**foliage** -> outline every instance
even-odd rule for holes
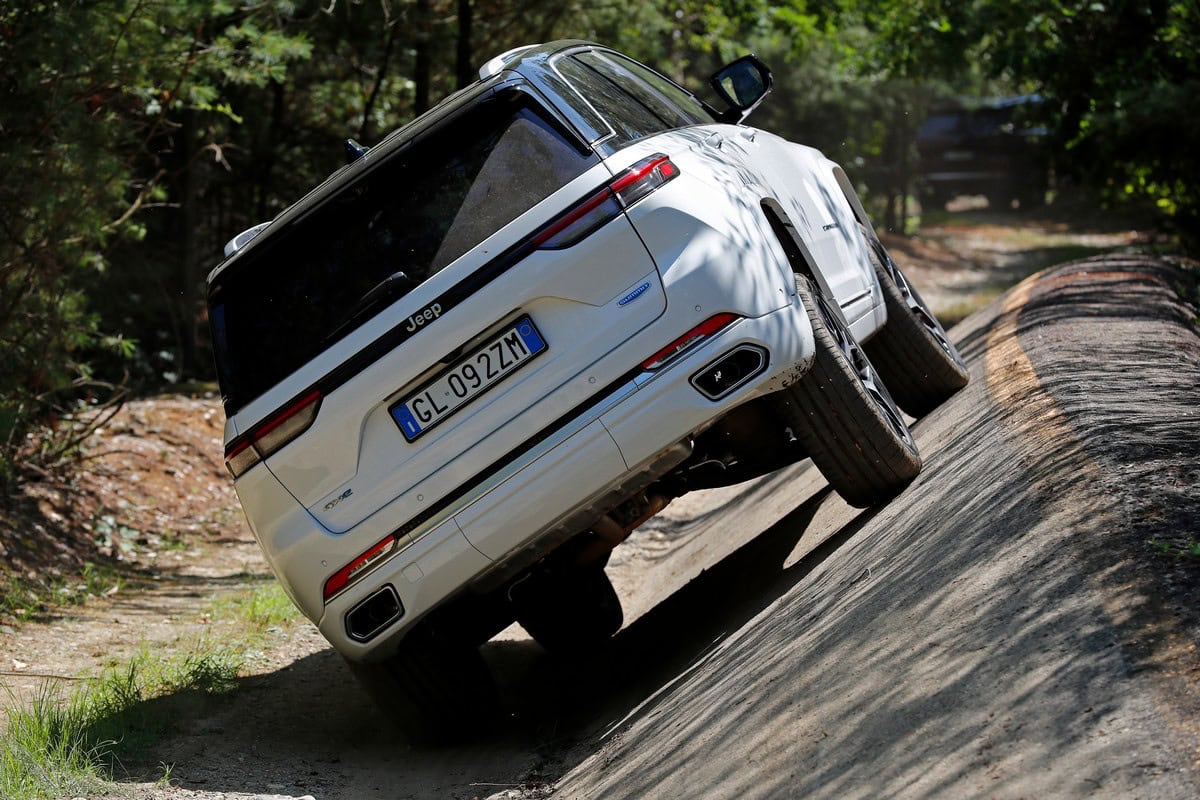
[[[43,474],[72,456],[91,428],[103,422],[112,402],[120,397],[121,361],[133,356],[137,341],[123,333],[105,334],[115,315],[102,313],[111,273],[122,268],[111,256],[145,240],[149,229],[144,213],[167,202],[170,182],[189,171],[191,160],[217,140],[182,140],[185,119],[198,116],[218,126],[236,121],[222,92],[242,85],[260,87],[283,77],[286,63],[309,55],[308,40],[273,29],[290,4],[264,3],[252,8],[174,0],[48,0],[44,2],[5,5],[0,12],[0,121],[6,144],[0,155],[0,348],[6,367],[0,374],[0,487],[17,477],[18,467]],[[93,363],[107,365],[105,376],[97,376]]]
[[[255,635],[261,635],[273,628],[279,628],[299,618],[299,613],[278,582],[272,579],[266,584],[244,593],[238,594],[217,602],[214,606],[214,616],[219,619],[232,619],[249,628],[250,632]]]
[[[0,580],[0,620],[15,618],[26,620],[34,619],[45,613],[48,608],[84,604],[90,599],[114,593],[120,590],[123,584],[122,576],[113,567],[85,562],[78,576],[68,578],[56,577],[44,583],[35,583],[15,575]]]
[[[27,706],[12,702],[6,710],[6,727],[0,738],[0,796],[17,800],[37,800],[106,793],[112,788],[107,782],[120,752],[132,753],[167,730],[172,716],[155,703],[164,698],[174,701],[194,695],[202,697],[228,692],[235,687],[242,659],[233,649],[197,649],[177,658],[162,659],[144,650],[127,664],[110,667],[98,677],[81,683],[65,697],[46,684]]]
[[[78,455],[78,445],[123,390],[211,377],[202,280],[232,234],[278,214],[342,162],[341,140],[350,135],[370,144],[471,79],[482,60],[520,44],[562,37],[590,38],[626,50],[705,96],[704,76],[737,55],[755,50],[777,70],[777,91],[753,121],[826,151],[872,192],[886,225],[904,229],[917,128],[931,102],[948,95],[1035,91],[1042,95],[1058,173],[1112,201],[1146,201],[1200,245],[1200,134],[1190,122],[1192,99],[1200,93],[1200,7],[1186,0],[684,0],[646,2],[545,0],[40,0],[0,7],[0,295],[0,484],[53,472]]]
[[[47,684],[24,706],[11,695],[0,740],[0,796],[8,800],[38,800],[68,796],[105,794],[115,788],[108,780],[122,759],[139,753],[189,715],[199,713],[210,698],[236,690],[240,671],[272,632],[295,620],[298,613],[275,581],[212,603],[211,617],[234,622],[238,627],[217,647],[202,641],[190,645],[178,655],[143,647],[129,661],[112,663],[96,677],[79,682],[66,694]]]
[[[1184,235],[1192,249],[1200,244],[1200,134],[1192,118],[1192,99],[1200,94],[1200,5],[1186,0],[1035,0],[1018,4],[997,0],[895,0],[879,4],[876,12],[862,17],[876,32],[867,60],[878,68],[914,78],[961,75],[964,62],[975,63],[984,76],[1039,93],[1048,101],[1041,105],[1052,134],[1058,172],[1098,191],[1109,201],[1149,202]]]

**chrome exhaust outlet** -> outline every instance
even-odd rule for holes
[[[769,353],[762,347],[755,345],[743,344],[724,354],[692,375],[689,381],[694,388],[710,400],[718,400],[728,395],[765,370],[769,363]]]
[[[396,591],[390,584],[384,586],[354,606],[345,616],[345,624],[347,635],[352,639],[359,642],[369,641],[401,617],[404,611]]]

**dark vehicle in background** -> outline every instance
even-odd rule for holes
[[[1023,210],[1043,205],[1048,184],[1048,162],[1040,142],[1045,130],[1028,125],[1032,110],[1042,101],[1036,94],[1011,97],[966,101],[935,108],[918,131],[916,143],[919,154],[918,186],[923,206],[939,208],[958,195],[984,195],[993,209],[1010,209],[1015,200]]]

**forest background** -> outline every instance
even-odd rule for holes
[[[933,104],[950,97],[1035,93],[1057,184],[1089,197],[1097,207],[1138,206],[1184,250],[1200,250],[1200,67],[1200,4],[1195,0],[672,0],[568,2],[544,0],[0,0],[0,498],[21,482],[47,477],[79,455],[79,443],[125,396],[212,379],[203,280],[231,236],[278,213],[344,162],[342,141],[349,136],[369,145],[475,77],[481,62],[516,45],[576,37],[605,43],[648,63],[704,97],[707,75],[744,52],[756,52],[774,68],[776,91],[752,123],[818,148],[845,165],[886,227],[907,232],[916,130]]]

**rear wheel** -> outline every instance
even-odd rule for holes
[[[495,683],[478,647],[444,641],[419,627],[403,641],[398,652],[383,662],[373,663],[346,662],[352,673],[386,717],[412,741],[432,744],[472,739],[488,728],[495,719],[499,706]]]
[[[622,626],[623,614],[619,598],[601,564],[583,566],[561,567],[531,573],[513,585],[510,594],[518,622],[547,651],[557,655],[574,655],[601,647]]]
[[[897,405],[911,416],[919,418],[930,412],[967,384],[969,377],[966,365],[934,313],[886,252],[868,236],[868,249],[884,295],[888,322],[863,348],[890,391]]]
[[[871,363],[841,318],[809,280],[797,275],[797,287],[812,324],[816,347],[815,361],[802,380],[774,396],[777,410],[832,487],[852,506],[865,507],[881,503],[895,496],[916,477],[921,467],[920,455],[902,416]]]

